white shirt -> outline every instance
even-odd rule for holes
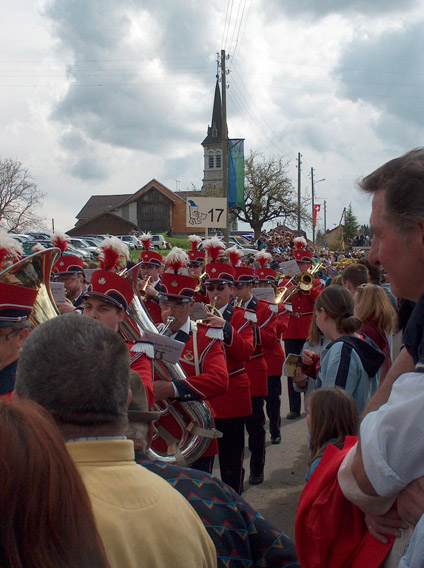
[[[394,495],[398,493],[412,481],[424,475],[424,375],[420,373],[405,373],[394,382],[390,396],[387,402],[377,410],[366,415],[361,424],[361,445],[363,461],[367,476],[378,494],[384,496]],[[400,560],[399,568],[424,568],[424,516],[422,516],[416,526],[409,546],[405,554]]]

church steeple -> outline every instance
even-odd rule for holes
[[[209,144],[213,144],[222,143],[222,125],[221,102],[221,98],[218,80],[217,79],[215,91],[213,110],[211,126],[208,126],[207,135],[205,139],[203,140],[202,145]]]
[[[212,118],[211,124],[208,128],[206,137],[202,143],[204,150],[204,173],[202,189],[216,189],[222,191],[223,185],[222,154],[222,128],[221,97],[219,83],[217,79],[215,90]]]

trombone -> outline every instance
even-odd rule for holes
[[[320,270],[323,265],[323,263],[312,261],[315,262],[313,267],[304,272],[301,272],[294,275],[281,290],[275,299],[275,303],[278,304],[282,302],[286,303],[296,291],[300,290],[305,291],[309,291],[313,288],[315,279],[315,274]],[[288,291],[289,286],[292,282],[293,280],[293,285],[292,290]]]

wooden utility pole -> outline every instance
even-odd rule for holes
[[[298,153],[298,209],[298,232],[300,232],[301,228],[301,155],[302,154]]]
[[[312,203],[312,240],[314,247],[315,245],[315,205],[314,184],[314,169],[315,168],[311,167],[311,183]]]
[[[221,50],[221,79],[222,101],[221,107],[222,129],[222,157],[223,179],[223,195],[227,200],[227,210],[226,229],[224,229],[224,239],[228,247],[229,245],[229,223],[228,200],[228,131],[227,124],[226,101],[226,68],[225,63],[226,61],[225,50]]]
[[[327,211],[327,203],[325,199],[324,202],[324,233],[326,233],[327,229],[327,221],[326,217]]]

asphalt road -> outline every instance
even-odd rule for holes
[[[295,420],[289,420],[285,418],[289,410],[287,396],[286,378],[283,376],[283,392],[281,408],[282,414],[282,425],[281,432],[282,440],[280,445],[272,445],[270,439],[267,423],[267,437],[265,473],[263,485],[252,486],[248,484],[250,455],[246,441],[245,462],[246,475],[245,479],[243,497],[268,520],[281,529],[293,539],[294,533],[295,516],[298,500],[305,483],[304,478],[307,467],[308,450],[306,442],[307,429],[305,417]],[[219,476],[219,467],[215,459],[214,475]]]

